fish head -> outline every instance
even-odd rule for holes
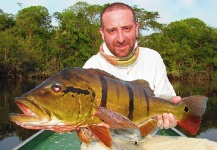
[[[15,98],[15,102],[21,110],[22,110],[23,114],[10,114],[9,119],[19,125],[25,128],[32,129],[42,129],[59,130],[74,130],[84,121],[91,115],[95,96],[94,92],[88,85],[78,74],[78,72],[68,69],[64,69],[46,80],[38,86],[20,97]],[[69,129],[65,126],[71,127]],[[63,129],[58,128],[63,127]]]

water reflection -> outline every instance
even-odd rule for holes
[[[33,130],[28,130],[14,124],[8,120],[8,114],[11,112],[20,112],[19,108],[15,105],[14,100],[15,97],[20,96],[42,82],[42,80],[34,80],[23,80],[1,80],[0,83],[0,147],[6,149],[4,150],[11,149],[29,137],[37,131]],[[192,81],[178,82],[173,81],[172,83],[177,94],[183,97],[194,95],[204,95],[210,97],[207,104],[207,108],[202,121],[201,126],[198,133],[194,136],[190,135],[181,129],[179,127],[178,129],[188,136],[195,137],[206,138],[217,142],[217,108],[217,83],[213,82],[208,82],[196,81],[198,82]]]
[[[20,112],[19,108],[18,108],[14,102],[14,98],[21,95],[26,92],[33,88],[41,82],[42,81],[36,80],[1,80],[0,83],[0,147],[4,149],[5,150],[14,148],[17,145],[38,131],[32,130],[28,130],[21,127],[9,121],[8,116],[9,113],[14,112]]]
[[[217,142],[217,114],[216,116],[217,112],[217,85],[216,81],[211,82],[203,81],[184,81],[180,82],[172,82],[172,83],[177,94],[183,97],[184,97],[192,95],[203,95],[208,97],[207,106],[206,110],[202,118],[202,120],[200,128],[197,134],[193,136],[189,134],[183,130],[179,128],[178,129],[182,131],[185,134],[190,137],[206,138],[210,140],[215,141]],[[214,135],[215,133],[215,137]]]

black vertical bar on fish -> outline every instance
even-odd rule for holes
[[[108,86],[106,80],[103,76],[100,76],[100,80],[102,88],[101,94],[102,92],[101,102],[100,106],[102,107],[106,107],[107,103],[107,98]]]
[[[150,107],[148,95],[145,89],[143,89],[144,93],[143,91],[147,105],[146,108],[147,106],[146,110],[147,108],[147,116],[149,116]]]
[[[128,117],[131,121],[133,119],[134,105],[134,94],[132,88],[130,87],[131,86],[126,83],[127,89],[128,89],[129,99],[129,108]]]

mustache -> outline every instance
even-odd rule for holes
[[[119,46],[118,47],[127,45],[129,43],[125,40],[122,42],[116,41],[115,44],[115,46]]]

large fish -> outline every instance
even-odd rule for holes
[[[138,129],[143,137],[150,133],[153,129],[157,127],[157,123],[156,116],[165,113],[172,113],[177,120],[177,124],[192,134],[196,134],[197,131],[201,122],[201,117],[205,110],[206,106],[207,97],[203,96],[193,96],[185,98],[177,105],[161,98],[155,97],[147,82],[143,80],[130,81],[124,81],[116,78],[108,73],[94,69],[72,68],[66,68],[46,80],[35,88],[20,97],[15,98],[15,102],[23,112],[23,114],[10,114],[9,116],[10,120],[25,128],[32,129],[38,129],[51,130],[61,132],[76,131],[81,141],[87,143],[91,142],[91,135],[93,135],[106,146],[110,147],[112,142],[109,128],[116,129],[122,129],[127,128]]]

